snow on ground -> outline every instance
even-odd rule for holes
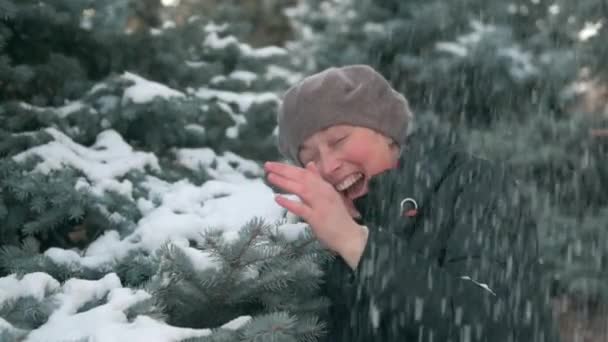
[[[209,149],[179,149],[174,152],[178,163],[193,170],[205,170],[213,179],[197,186],[184,179],[172,184],[148,174],[142,186],[149,190],[147,198],[138,198],[136,202],[142,216],[132,233],[122,238],[117,231],[106,231],[84,251],[55,248],[48,249],[45,254],[57,262],[88,267],[99,267],[124,258],[133,249],[155,251],[168,241],[183,249],[198,269],[214,267],[212,259],[202,251],[188,247],[187,240],[198,240],[206,229],[222,229],[227,240],[234,238],[242,226],[253,218],[261,217],[272,223],[282,219],[285,211],[274,202],[274,192],[262,181],[263,171],[258,164],[229,152],[219,155]],[[172,327],[151,317],[141,316],[129,321],[125,312],[131,306],[149,297],[145,291],[123,288],[116,274],[109,274],[97,281],[70,279],[62,285],[46,273],[33,273],[19,279],[13,275],[0,278],[0,307],[7,301],[29,296],[39,299],[50,297],[57,306],[46,323],[28,334],[25,341],[61,341],[72,340],[111,341],[173,341],[207,335],[211,331]],[[155,154],[134,150],[116,131],[108,130],[100,133],[95,144],[89,147],[77,144],[64,134],[50,127],[47,132],[54,137],[53,141],[26,151],[13,158],[19,162],[34,154],[42,158],[35,170],[45,172],[69,166],[81,170],[85,176],[76,183],[76,188],[89,191],[100,196],[107,190],[115,191],[134,201],[133,186],[129,181],[117,180],[132,170],[161,170]],[[88,301],[104,298],[106,302],[89,310],[78,312],[78,308]],[[0,331],[19,331],[4,319],[0,319]],[[227,328],[235,328],[250,319],[243,317],[227,323]],[[288,234],[292,235],[303,227],[290,226]],[[154,92],[143,91],[149,96]],[[140,98],[132,93],[133,98]]]

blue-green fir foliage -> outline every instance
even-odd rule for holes
[[[149,183],[171,186],[178,184],[201,186],[228,171],[249,179],[261,177],[254,161],[279,158],[274,145],[275,115],[279,101],[278,93],[294,80],[286,51],[276,47],[255,48],[241,41],[228,23],[213,22],[204,16],[192,16],[183,22],[161,22],[153,9],[160,3],[125,0],[106,1],[0,1],[0,181],[0,279],[13,282],[38,280],[48,285],[45,292],[0,302],[0,315],[11,327],[0,329],[0,338],[19,339],[34,336],[57,312],[73,287],[110,285],[76,306],[74,315],[91,313],[112,305],[111,287],[133,295],[144,291],[152,296],[129,305],[122,311],[129,324],[143,315],[179,327],[213,329],[210,335],[196,339],[202,341],[315,341],[324,331],[317,314],[328,304],[316,295],[320,280],[320,265],[330,257],[315,243],[310,231],[296,239],[288,239],[280,233],[280,225],[254,220],[241,229],[235,240],[228,240],[212,227],[202,238],[190,240],[188,246],[169,242],[153,252],[140,244],[142,237],[133,234],[149,211],[162,204],[163,198]],[[92,262],[87,251],[105,246],[101,239],[120,241],[123,245],[136,246],[103,262]],[[207,256],[213,267],[204,269],[187,256],[194,247]],[[185,163],[183,153],[194,151],[208,157],[198,165]],[[108,179],[105,167],[115,162],[114,172],[139,160],[141,164]],[[237,327],[221,327],[240,316],[248,319]],[[115,150],[123,160],[113,161]]]

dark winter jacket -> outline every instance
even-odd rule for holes
[[[328,329],[327,341],[337,342],[374,341],[492,342],[513,341],[558,341],[551,318],[548,295],[541,287],[541,266],[539,262],[536,226],[520,188],[505,167],[451,149],[413,141],[402,154],[398,167],[371,179],[369,193],[354,202],[363,216],[361,223],[369,228],[368,242],[355,272],[339,256],[327,265],[324,291],[332,303],[327,317]]]

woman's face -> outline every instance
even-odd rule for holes
[[[388,169],[395,167],[398,156],[398,149],[395,144],[391,144],[392,140],[374,130],[358,126],[344,125],[335,125],[314,134],[304,141],[300,148],[298,156],[303,165],[313,161],[321,174],[322,178],[331,184],[341,193],[351,200],[364,195],[368,190],[368,183],[370,178]]]

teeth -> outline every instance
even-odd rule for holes
[[[358,173],[348,177],[336,186],[337,191],[343,191],[345,190],[352,185],[361,178],[362,178],[364,174]]]

